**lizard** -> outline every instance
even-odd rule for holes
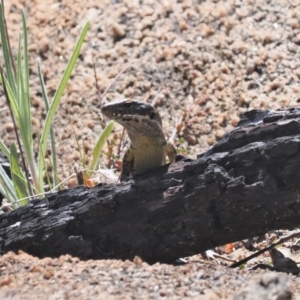
[[[172,144],[166,141],[162,127],[162,120],[158,111],[151,105],[145,102],[128,99],[117,101],[104,105],[101,109],[103,115],[121,124],[126,130],[130,140],[130,144],[123,157],[122,162],[122,169],[120,177],[120,180],[123,181],[127,178],[146,173],[166,164],[166,154],[168,157],[170,162],[174,162],[176,154],[176,149]]]

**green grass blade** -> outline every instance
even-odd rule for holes
[[[27,119],[24,123],[24,118],[28,118],[28,116],[24,116],[24,112],[21,112],[19,103],[13,94],[11,88],[7,79],[3,75],[4,82],[9,100],[16,122],[21,134],[22,139],[27,161],[30,168],[35,188],[39,193],[40,187],[38,186],[39,182],[37,176],[37,170],[34,158],[32,143],[31,128],[31,120],[29,124]],[[22,81],[22,79],[19,80]],[[19,89],[22,90],[22,88]]]
[[[13,63],[11,60],[9,48],[8,38],[6,34],[4,16],[4,12],[2,2],[0,2],[0,25],[1,43],[4,60],[7,74],[7,78],[12,90],[13,94],[16,95],[16,89],[15,78],[13,69],[12,64]]]
[[[104,144],[110,135],[112,131],[114,126],[114,122],[112,121],[110,121],[106,126],[99,138],[93,150],[92,156],[93,156],[92,160],[88,169],[94,171],[97,166],[99,162],[101,152],[104,145]],[[91,175],[92,172],[90,171],[89,170],[88,175]]]
[[[12,179],[18,199],[21,199],[29,196],[27,189],[27,182],[25,177],[20,168],[19,162],[18,159],[17,149],[15,143],[12,143],[11,147],[10,148],[11,156],[10,154],[10,159],[11,175]],[[29,200],[23,200],[18,203],[22,206],[23,206],[27,204]]]
[[[18,121],[18,128],[19,128],[23,144],[25,154],[32,177],[33,184],[38,194],[40,190],[36,163],[34,158],[33,145],[32,131],[31,114],[29,92],[29,71],[28,60],[27,27],[24,13],[25,12],[21,11],[22,17],[22,21],[23,35],[20,35],[19,42],[18,52],[17,67],[17,75],[18,83],[17,81],[18,98],[17,100],[19,109],[20,117]]]
[[[10,156],[10,152],[9,150],[3,142],[4,141],[0,140],[0,148],[8,159]]]
[[[11,203],[13,203],[18,200],[13,183],[11,179],[6,173],[6,172],[2,166],[0,164],[0,191],[3,196]],[[18,204],[15,208],[19,207]]]
[[[69,79],[72,71],[74,67],[80,52],[80,50],[89,27],[89,22],[87,22],[82,32],[74,50],[70,60],[69,61],[66,69],[61,80],[58,88],[55,94],[49,110],[47,114],[45,122],[44,129],[42,133],[40,145],[41,145],[39,153],[38,164],[38,171],[40,183],[40,186],[42,186],[42,174],[44,167],[43,158],[45,155],[46,148],[48,139],[53,118],[57,109],[62,95]]]
[[[15,95],[14,95],[11,87],[7,78],[2,73],[2,77],[4,81],[4,82],[7,92],[10,104],[11,107],[14,115],[18,124],[20,117],[20,115],[18,105]]]
[[[21,91],[22,85],[19,83],[22,81],[21,74],[21,67],[20,69],[21,63],[21,43],[21,35],[19,35],[18,53],[17,54],[17,72],[16,76],[17,82],[16,81],[17,92],[15,96],[16,101],[19,108],[21,108],[20,104],[20,100],[22,96],[22,89]]]
[[[58,186],[59,182],[60,182],[57,173],[58,175],[57,168],[56,148],[55,145],[55,137],[53,129],[53,127],[51,124],[50,133],[51,148],[52,164],[53,174],[54,182],[54,186]],[[38,72],[40,83],[42,90],[43,99],[45,104],[46,110],[47,114],[49,110],[49,103],[48,96],[46,90],[45,83],[42,74],[40,63],[39,59],[38,62]]]
[[[25,11],[21,10],[22,17],[23,37],[23,66],[24,86],[24,94],[25,100],[26,98],[25,104],[27,104],[27,112],[28,110],[31,115],[30,110],[30,106],[29,87],[30,87],[29,82],[29,71],[28,52],[28,43],[27,30],[27,26],[24,12]]]
[[[23,10],[21,10],[22,18],[23,37],[20,35],[20,42],[18,52],[20,52],[20,59],[18,59],[18,77],[21,80],[18,82],[19,88],[22,92],[19,99],[19,108],[23,125],[26,129],[27,133],[25,138],[27,142],[28,148],[33,148],[32,132],[31,115],[29,92],[29,76],[28,55],[28,51],[27,46],[28,48],[27,33],[27,26]],[[30,150],[25,149],[26,152]]]
[[[20,34],[17,56],[17,65],[16,76],[13,80],[9,79],[9,70],[14,71],[13,62],[10,53],[9,44],[9,40],[6,41],[6,47],[8,52],[6,56],[9,61],[5,60],[5,64],[7,69],[7,77],[4,77],[2,73],[1,74],[12,113],[12,118],[16,126],[20,131],[21,136],[28,163],[30,167],[32,176],[35,186],[38,184],[36,168],[33,151],[33,143],[32,138],[30,105],[29,96],[26,91],[29,91],[29,84],[27,77],[26,83],[28,87],[25,87],[24,77],[25,78],[23,67],[23,61],[24,59],[22,50],[27,46],[27,41],[24,40],[24,35],[27,39],[26,27],[26,23],[23,29],[23,40]],[[21,152],[21,144],[19,141],[19,136],[16,130],[18,144]],[[5,25],[0,23],[0,27],[3,27],[2,31],[5,35]],[[22,156],[23,165],[25,164],[23,154]],[[4,16],[2,16],[2,20],[4,23]],[[27,54],[27,49],[23,52]],[[24,68],[28,71],[28,66]],[[28,62],[27,57],[26,60]]]

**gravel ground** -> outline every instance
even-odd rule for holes
[[[19,7],[23,7],[28,17],[31,75],[31,92],[33,121],[37,137],[44,117],[44,107],[37,75],[37,58],[40,57],[49,97],[53,95],[81,29],[87,20],[91,20],[91,26],[71,81],[67,88],[55,120],[55,130],[59,140],[58,152],[60,159],[60,173],[64,179],[72,172],[74,166],[81,165],[75,135],[90,157],[93,146],[102,129],[99,120],[101,103],[130,96],[155,102],[162,116],[166,135],[171,136],[175,128],[181,130],[174,142],[179,149],[192,157],[206,149],[238,123],[240,113],[255,108],[272,109],[295,106],[300,102],[298,79],[300,72],[298,55],[300,39],[300,10],[297,1],[228,1],[213,3],[209,1],[200,4],[195,1],[111,1],[66,1],[34,0],[28,5],[26,1],[5,1],[10,34],[17,38],[20,27]],[[9,143],[15,139],[11,120],[7,111],[0,111],[1,136]],[[97,96],[93,67],[93,56],[97,73],[97,81],[102,93],[113,81],[117,74],[127,66],[126,71],[109,90],[105,98],[101,100]],[[0,109],[5,107],[5,101],[1,98]],[[13,47],[18,46],[15,38]],[[103,164],[108,161],[104,157]]]
[[[96,0],[75,1],[63,0],[59,2],[48,0],[6,0],[5,5],[10,36],[14,38],[11,46],[16,49],[20,23],[19,9],[23,7],[27,16],[29,33],[32,113],[35,132],[38,137],[45,112],[37,75],[36,61],[40,57],[49,96],[53,96],[63,71],[80,32],[86,21],[90,20],[91,26],[76,67],[65,93],[55,120],[55,131],[59,141],[57,149],[60,159],[60,174],[63,179],[69,176],[75,166],[80,166],[80,159],[75,134],[89,156],[96,139],[102,131],[99,119],[101,103],[130,96],[155,103],[162,116],[166,135],[170,137],[177,127],[179,134],[174,141],[179,150],[192,158],[214,143],[237,124],[240,113],[256,108],[273,109],[296,106],[300,101],[299,93],[300,63],[299,55],[300,35],[300,3],[295,0],[194,1],[122,0],[118,1]],[[172,266],[139,264],[119,261],[92,261],[84,262],[68,257],[40,260],[22,255],[9,254],[1,258],[0,293],[7,298],[21,299],[60,299],[67,298],[94,299],[110,295],[114,298],[156,298],[166,296],[172,298],[195,297],[201,298],[204,292],[213,299],[226,298],[245,285],[254,272],[230,270],[220,266],[204,265],[190,265],[177,268]],[[14,139],[13,126],[7,110],[2,110],[5,106],[4,98],[0,97],[0,135],[9,145]],[[97,80],[101,93],[109,86],[120,71],[127,67],[102,100],[96,95],[93,59],[97,73]],[[292,290],[297,291],[297,284],[292,284]],[[67,185],[74,186],[74,181],[70,180]],[[118,126],[115,133],[121,134]],[[297,279],[288,278],[292,283]],[[105,156],[102,165],[107,162]]]
[[[96,299],[158,299],[162,298],[171,299],[230,299],[244,287],[255,274],[260,277],[272,272],[260,270],[253,271],[245,270],[228,269],[211,263],[196,263],[178,267],[160,264],[156,264],[151,266],[137,258],[132,261],[106,260],[98,261],[90,260],[85,262],[67,255],[56,259],[46,258],[40,260],[20,251],[20,255],[9,253],[0,258],[0,269],[1,273],[0,280],[0,295],[1,299]],[[288,286],[280,285],[280,294],[291,290],[300,292],[299,284],[300,280],[293,276],[282,275],[283,280],[289,282]],[[258,297],[258,289],[251,288],[252,281],[250,285],[250,299],[278,299],[276,298]],[[277,298],[281,299],[291,299],[289,298]]]

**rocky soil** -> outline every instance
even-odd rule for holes
[[[19,9],[23,8],[28,19],[32,111],[35,136],[39,136],[45,113],[37,72],[37,59],[40,58],[49,97],[53,96],[76,41],[86,21],[90,20],[91,26],[76,67],[63,98],[54,123],[58,146],[60,176],[65,179],[73,172],[75,166],[82,166],[75,135],[89,157],[94,144],[102,129],[99,118],[100,108],[103,103],[132,96],[155,104],[162,116],[165,133],[169,137],[178,132],[174,141],[179,151],[193,158],[211,145],[237,124],[240,113],[253,109],[273,109],[297,106],[300,101],[299,91],[300,67],[299,47],[300,43],[300,3],[296,0],[247,0],[209,1],[107,0],[63,1],[39,0],[8,0],[4,2],[13,50],[17,48],[17,40],[21,27]],[[150,266],[137,260],[133,262],[109,261],[82,261],[67,256],[56,259],[39,260],[23,253],[16,255],[10,253],[0,258],[0,294],[2,299],[55,299],[150,298],[155,299],[162,297],[177,299],[187,298],[208,299],[230,298],[246,284],[254,273],[265,273],[270,271],[234,270],[212,264],[201,263],[178,267],[157,264]],[[2,94],[0,101],[0,136],[9,145],[14,139],[13,126]],[[296,277],[284,275],[294,295],[300,294],[299,281]],[[95,65],[97,82],[101,93],[113,83],[106,95],[102,98],[97,95],[93,65]],[[102,165],[106,166],[107,158],[104,154]],[[120,127],[116,127],[116,134],[122,133]],[[116,76],[124,69],[126,69],[116,81]],[[68,185],[74,185],[75,181],[70,179]]]
[[[40,260],[20,251],[19,255],[8,253],[0,258],[0,295],[1,299],[103,299],[208,299],[212,300],[223,299],[232,299],[233,294],[236,299],[291,299],[292,292],[294,292],[294,299],[300,299],[297,295],[300,295],[299,279],[291,275],[282,275],[262,270],[251,271],[247,270],[230,269],[211,263],[196,263],[175,267],[170,265],[156,264],[151,266],[137,258],[133,261],[105,260],[100,261],[90,260],[85,262],[67,255],[56,259],[46,258]],[[265,283],[256,285],[257,280]],[[254,275],[254,280],[250,280]]]

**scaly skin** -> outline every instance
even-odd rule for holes
[[[121,175],[121,181],[125,180],[127,177],[142,174],[153,170],[165,164],[166,163],[165,156],[167,155],[170,161],[173,162],[175,158],[176,151],[173,145],[167,142],[163,133],[161,117],[157,110],[149,104],[144,102],[126,99],[126,100],[110,103],[102,107],[102,113],[109,118],[121,124],[127,131],[130,141],[130,147],[126,151],[123,158],[123,165]]]

